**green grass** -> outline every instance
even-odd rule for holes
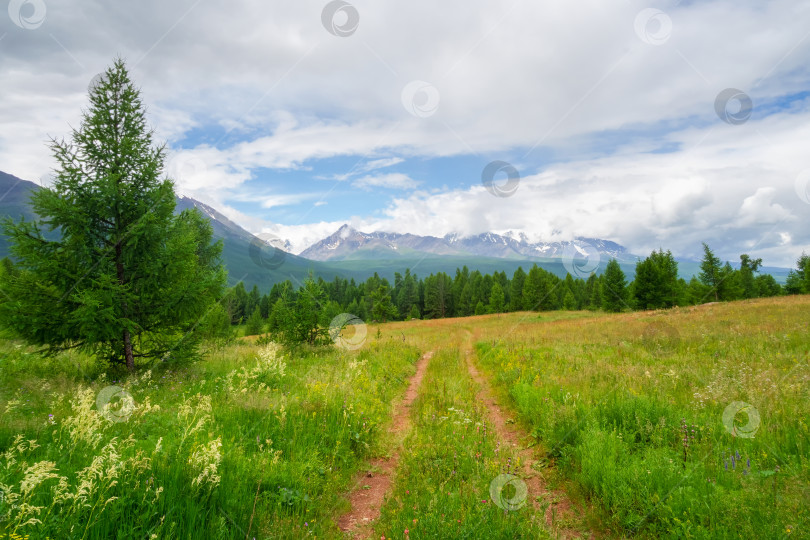
[[[508,511],[495,505],[489,494],[490,484],[501,473],[516,473],[519,465],[508,444],[499,440],[486,418],[486,411],[475,402],[476,388],[467,373],[467,368],[457,349],[442,349],[432,359],[419,394],[412,407],[413,432],[405,439],[394,490],[383,507],[380,521],[375,525],[376,537],[395,538],[409,538],[483,538],[538,538],[548,537],[542,525],[534,520],[530,501],[522,508]],[[515,493],[505,493],[508,499]]]
[[[390,453],[392,441],[386,426],[422,351],[436,351],[411,412],[413,425],[404,441],[395,483],[374,529],[377,536],[423,538],[533,538],[547,536],[539,515],[528,506],[508,512],[492,504],[488,486],[497,475],[518,469],[515,456],[495,437],[460,352],[472,334],[480,368],[548,455],[542,474],[551,489],[565,489],[597,536],[656,538],[810,538],[810,429],[810,336],[807,326],[810,296],[739,302],[665,311],[610,315],[577,312],[525,313],[372,325],[364,348],[350,353],[333,348],[277,350],[241,340],[207,351],[203,362],[181,367],[161,363],[132,377],[74,352],[48,358],[10,339],[0,340],[0,538],[102,539],[111,538],[342,538],[335,521],[349,509],[346,494],[369,458]],[[136,407],[126,415],[126,400],[110,402],[126,422],[109,421],[95,403],[100,391],[111,385],[122,386]],[[753,438],[738,436],[753,417],[742,412],[724,424],[723,412],[736,401],[753,405],[760,420]]]
[[[256,359],[262,348],[241,342],[210,353],[206,361],[177,371],[159,368],[122,380],[110,377],[90,359],[72,354],[47,360],[17,343],[5,341],[0,352],[0,464],[0,539],[12,533],[38,538],[243,538],[248,534],[260,538],[339,537],[335,517],[348,509],[343,495],[365,457],[380,451],[381,427],[389,420],[391,403],[404,391],[406,380],[413,373],[418,351],[405,345],[370,345],[355,354],[334,349],[281,351],[274,358],[287,364],[283,374],[273,359],[261,366]],[[137,406],[125,422],[108,421],[95,407],[99,391],[111,384],[123,386]]]
[[[615,536],[682,538],[759,538],[810,537],[810,434],[808,430],[810,410],[810,337],[807,331],[808,296],[726,304],[708,307],[539,323],[530,319],[486,327],[477,346],[480,360],[558,465],[560,480],[597,507],[597,519]],[[760,420],[753,438],[734,436],[750,422],[745,411],[724,424],[723,411],[737,401],[754,405]]]

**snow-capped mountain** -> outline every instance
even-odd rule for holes
[[[440,237],[383,232],[364,233],[344,224],[334,233],[304,250],[300,255],[306,258],[320,261],[389,259],[408,256],[473,256],[512,259],[559,259],[569,254],[585,255],[595,250],[603,257],[614,257],[620,261],[636,261],[636,256],[627,252],[623,246],[607,240],[584,238],[578,238],[572,241],[544,242],[531,242],[524,233],[508,232],[502,235],[490,232],[471,236],[450,234]]]

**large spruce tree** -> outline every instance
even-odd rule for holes
[[[703,242],[704,256],[700,264],[701,271],[698,276],[701,282],[709,288],[711,293],[713,293],[716,301],[720,301],[720,290],[724,278],[722,264],[720,260],[709,247],[706,243]]]
[[[602,307],[605,311],[612,312],[619,312],[623,310],[627,307],[627,295],[628,295],[626,278],[617,260],[614,258],[609,261],[601,280],[601,287]]]
[[[3,223],[16,262],[14,276],[1,284],[0,323],[34,345],[46,346],[50,352],[77,347],[133,369],[137,358],[193,355],[197,343],[195,329],[222,291],[226,277],[220,261],[222,242],[212,243],[212,230],[208,221],[196,210],[175,215],[175,196],[171,179],[161,178],[165,152],[164,146],[153,145],[153,132],[148,128],[139,91],[130,79],[124,62],[119,58],[90,90],[90,105],[69,141],[52,139],[51,146],[57,165],[54,184],[34,193],[30,202],[40,222]],[[48,240],[42,235],[43,228],[58,232],[58,240]]]

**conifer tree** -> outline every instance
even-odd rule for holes
[[[653,251],[645,260],[637,262],[633,289],[638,309],[652,309],[667,308],[675,306],[678,300],[678,265],[670,251]]]
[[[264,321],[261,315],[259,307],[257,306],[252,313],[248,318],[246,322],[245,331],[245,336],[257,335],[261,335],[264,331]]]
[[[610,312],[617,312],[621,311],[626,307],[627,291],[627,284],[625,275],[616,259],[615,258],[610,260],[606,267],[602,280],[601,293],[603,310]]]
[[[704,255],[700,265],[701,270],[698,276],[701,282],[705,285],[710,288],[710,292],[714,294],[715,301],[719,301],[720,297],[720,289],[723,279],[723,273],[721,261],[713,252],[706,243],[703,243]]]
[[[51,352],[71,348],[84,349],[134,370],[136,358],[186,357],[194,354],[198,324],[222,293],[226,276],[220,262],[222,242],[212,243],[212,230],[208,221],[195,209],[175,215],[175,196],[171,179],[161,178],[165,153],[164,146],[153,145],[153,132],[148,128],[139,91],[130,79],[124,62],[118,59],[90,91],[90,105],[69,141],[52,139],[51,146],[57,165],[54,184],[33,193],[30,205],[41,221],[3,222],[16,261],[14,278],[3,281],[0,323],[32,344],[44,346]],[[59,233],[56,240],[42,233],[45,229]]]
[[[510,285],[510,298],[509,311],[518,311],[522,310],[524,305],[523,294],[523,288],[525,284],[526,274],[522,267],[518,267],[514,273]]]
[[[505,297],[503,289],[499,283],[494,283],[491,290],[490,294],[489,307],[491,313],[503,313],[505,306]]]

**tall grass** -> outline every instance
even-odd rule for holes
[[[284,350],[278,347],[237,343],[212,352],[204,362],[177,370],[158,366],[135,377],[117,378],[89,359],[74,354],[46,360],[18,343],[4,341],[0,365],[0,539],[12,534],[55,539],[162,538],[299,538],[303,536],[339,537],[334,519],[346,506],[343,494],[366,455],[379,451],[381,427],[390,417],[391,402],[401,393],[420,353],[407,345],[369,343],[364,350],[350,353],[333,349]],[[99,410],[96,400],[101,390],[117,384],[130,396],[135,408],[127,409],[126,398]]]
[[[514,318],[508,325],[484,324],[477,348],[480,359],[560,467],[564,478],[598,509],[598,518],[617,535],[683,538],[757,538],[810,537],[810,421],[810,337],[807,330],[808,296],[725,304],[708,307],[548,322]],[[734,416],[735,402],[751,405]]]

